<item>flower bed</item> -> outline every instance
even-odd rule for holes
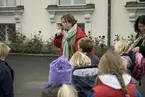
[[[48,41],[42,41],[41,31],[40,30],[37,34],[36,32],[34,36],[33,34],[31,39],[28,39],[27,37],[20,33],[14,33],[12,34],[10,39],[11,43],[9,45],[11,48],[11,52],[14,53],[36,54],[45,54],[49,55],[47,54],[54,55],[59,55],[59,49],[54,46],[53,43],[53,38],[49,38]],[[89,33],[88,31],[88,37],[93,41],[94,45],[95,54],[100,57],[106,52],[109,46],[108,47],[105,43],[105,37],[104,35],[96,37],[93,38],[90,31]],[[115,38],[114,43],[119,40],[122,39],[124,39],[119,35],[115,35]],[[134,41],[133,35],[129,36],[128,37],[128,42],[129,40],[132,44]]]

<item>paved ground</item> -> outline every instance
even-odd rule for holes
[[[15,81],[14,85],[15,89],[15,97],[40,97],[41,92],[42,88],[43,85],[47,82],[48,74],[48,66],[50,62],[54,59],[56,58],[54,57],[42,57],[26,56],[14,55],[10,55],[7,60],[15,71]],[[142,82],[142,86],[139,87],[139,91],[142,93],[142,97],[145,97],[145,91],[144,93],[145,85],[145,78]]]
[[[7,61],[8,61],[14,70],[15,72],[15,81],[14,85],[15,89],[15,97],[40,97],[41,91],[41,90],[43,86],[47,81],[48,71],[48,66],[50,62],[55,58],[53,57],[42,57],[26,56],[19,56],[17,55],[13,56],[15,55],[11,56],[13,55],[9,56]]]

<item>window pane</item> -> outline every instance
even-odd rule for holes
[[[15,31],[16,33],[15,24],[7,24],[7,30],[8,36],[8,40],[11,40],[14,36]]]
[[[0,25],[0,41],[5,41],[6,37],[5,34],[6,36],[6,31],[5,33],[6,29],[5,25],[1,24],[3,25]]]
[[[7,0],[7,6],[16,6],[16,0]]]
[[[86,0],[74,0],[74,4],[86,4]]]
[[[85,33],[85,23],[78,23],[78,25]]]
[[[0,24],[0,42],[3,41],[10,40],[13,36],[16,31],[15,28],[15,24]]]
[[[4,0],[0,0],[0,6],[4,6]]]
[[[140,2],[145,1],[145,0],[140,0]]]
[[[57,0],[59,1],[59,5],[71,5],[71,0]]]

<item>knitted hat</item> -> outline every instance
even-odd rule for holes
[[[49,87],[54,86],[65,84],[70,84],[71,83],[72,75],[72,66],[69,62],[65,57],[60,57],[58,58],[51,63],[50,66],[49,72],[48,83],[43,87],[45,88]]]

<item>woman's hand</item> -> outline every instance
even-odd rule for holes
[[[140,47],[135,47],[133,50],[133,52],[139,52],[140,51]]]

